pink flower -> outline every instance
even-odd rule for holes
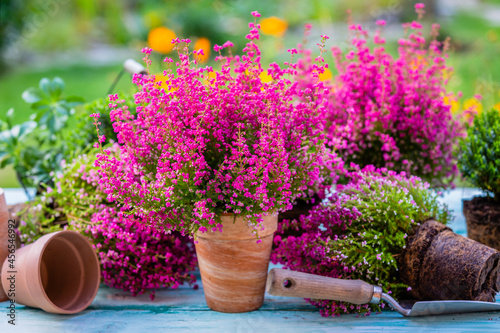
[[[328,88],[322,83],[304,89],[290,79],[300,70],[301,63],[287,63],[283,68],[273,62],[266,71],[261,62],[261,51],[254,41],[259,39],[259,24],[250,23],[247,43],[241,55],[221,55],[216,59],[221,62],[220,70],[210,67],[198,68],[190,58],[189,50],[180,51],[178,60],[171,64],[176,68],[166,72],[161,86],[157,84],[152,76],[136,76],[132,79],[138,88],[135,98],[137,115],[133,115],[119,103],[112,103],[110,112],[120,148],[120,154],[99,154],[96,164],[99,168],[99,182],[108,198],[126,207],[142,221],[144,226],[192,234],[198,230],[221,230],[219,216],[224,213],[232,213],[244,216],[258,226],[263,214],[272,214],[288,209],[297,198],[311,194],[316,189],[321,189],[323,178],[333,177],[334,169],[325,146],[325,133],[323,119],[328,101],[322,93]],[[312,76],[325,70],[322,65],[306,70],[306,74]],[[219,52],[224,48],[234,47],[230,41],[222,45],[214,45],[214,51]],[[312,91],[320,93],[313,103],[309,100]],[[269,83],[262,79],[263,72],[273,77]],[[305,50],[295,51],[306,54]]]

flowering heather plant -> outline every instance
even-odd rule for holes
[[[263,216],[278,211],[289,209],[296,198],[309,194],[324,181],[323,165],[329,157],[324,146],[324,129],[322,122],[325,100],[312,98],[295,83],[290,80],[297,72],[297,63],[287,63],[284,69],[274,62],[266,72],[273,79],[266,83],[259,78],[263,72],[259,48],[255,42],[259,37],[259,24],[249,23],[248,42],[241,56],[222,56],[221,51],[233,47],[231,42],[213,46],[222,69],[216,70],[212,67],[198,67],[195,60],[191,60],[188,45],[191,41],[176,39],[172,40],[180,60],[164,59],[174,68],[164,71],[165,80],[156,83],[154,75],[135,75],[133,79],[140,91],[135,95],[138,115],[132,116],[127,107],[122,107],[116,96],[110,96],[114,128],[118,135],[121,152],[117,157],[105,149],[97,158],[102,187],[108,198],[120,204],[124,211],[136,215],[147,226],[193,234],[200,230],[221,230],[220,217],[221,213],[232,213],[245,217],[257,227]],[[151,62],[148,56],[151,50],[146,48],[143,52],[148,66]],[[253,12],[254,17],[260,16],[257,12]]]
[[[98,183],[99,177],[93,164],[94,160],[86,155],[82,155],[68,165],[63,165],[63,173],[54,179],[55,189],[48,188],[47,192],[36,199],[20,217],[21,222],[19,229],[23,243],[29,243],[47,233],[69,228],[88,236],[100,259],[102,267],[101,271],[104,284],[131,292],[134,296],[150,290],[150,297],[154,299],[154,289],[165,287],[176,288],[184,282],[195,283],[195,277],[187,272],[195,269],[196,263],[194,247],[187,237],[177,234],[169,234],[159,231],[150,232],[137,228],[137,218],[132,215],[124,214],[120,208],[106,201]],[[109,150],[116,154],[116,147]]]
[[[436,194],[428,190],[429,185],[416,176],[407,177],[404,172],[398,173],[384,169],[376,170],[373,166],[350,173],[350,180],[346,186],[338,185],[337,192],[312,210],[308,216],[301,216],[299,221],[283,221],[279,226],[279,231],[274,240],[277,246],[271,258],[274,263],[282,263],[287,269],[337,278],[350,279],[361,279],[369,283],[382,286],[385,292],[392,293],[396,298],[409,287],[400,282],[398,275],[398,258],[405,246],[406,239],[418,224],[432,217],[444,223],[451,221],[447,209],[438,202]],[[379,310],[379,305],[354,305],[344,302],[324,300],[307,300],[312,304],[320,308],[323,316],[334,316],[343,313],[364,312],[368,313],[372,310]],[[301,235],[284,237],[288,230]]]
[[[373,165],[416,175],[431,183],[431,187],[446,187],[457,174],[456,155],[458,139],[464,135],[464,127],[451,112],[451,105],[445,101],[451,96],[445,88],[452,69],[446,65],[448,39],[443,43],[437,40],[439,25],[433,23],[429,39],[424,38],[420,21],[424,13],[424,4],[415,4],[418,20],[403,24],[406,37],[399,40],[398,56],[392,57],[384,48],[385,41],[378,30],[369,44],[368,33],[359,25],[353,24],[348,27],[353,36],[351,43],[353,48],[343,53],[339,47],[332,47],[335,64],[339,73],[332,89],[332,102],[327,117],[327,130],[332,146],[336,147],[348,166],[352,161],[360,166]],[[385,21],[376,21],[380,27],[385,25]]]

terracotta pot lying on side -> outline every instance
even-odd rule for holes
[[[75,231],[60,231],[43,236],[35,242],[16,250],[14,261],[4,260],[1,270],[0,284],[6,294],[20,304],[32,307],[40,308],[48,312],[63,314],[73,314],[81,311],[88,307],[95,297],[100,283],[100,265],[96,253],[87,239]]]
[[[463,211],[466,221],[468,237],[474,240],[496,249],[500,251],[500,202],[487,197],[475,197],[470,200],[463,200]]]
[[[252,311],[261,307],[263,303],[269,262],[273,239],[273,235],[277,228],[277,216],[266,216],[263,223],[264,229],[258,232],[261,242],[258,243],[252,227],[241,218],[234,219],[233,214],[221,216],[223,228],[221,232],[217,231],[197,232],[197,238],[196,249],[203,287],[207,304],[211,309],[219,312],[236,313]]]

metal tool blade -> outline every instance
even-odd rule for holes
[[[496,303],[476,301],[467,301],[447,300],[442,301],[421,301],[414,304],[409,313],[408,316],[422,316],[435,315],[452,314],[476,312],[491,311],[500,311],[500,303]]]

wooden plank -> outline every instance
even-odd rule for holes
[[[210,311],[178,311],[158,312],[146,309],[94,310],[89,309],[79,314],[68,316],[49,314],[33,309],[24,309],[19,315],[15,329],[8,327],[4,318],[0,324],[1,332],[80,332],[84,333],[95,332],[143,332],[178,331],[195,332],[303,332],[325,332],[329,331],[342,332],[372,332],[376,331],[393,332],[409,331],[416,332],[498,332],[500,325],[500,316],[496,313],[464,314],[449,316],[440,316],[416,318],[405,318],[394,312],[384,312],[383,314],[357,317],[353,315],[344,315],[334,318],[322,318],[317,311],[267,311],[263,310],[240,314],[227,314]]]

